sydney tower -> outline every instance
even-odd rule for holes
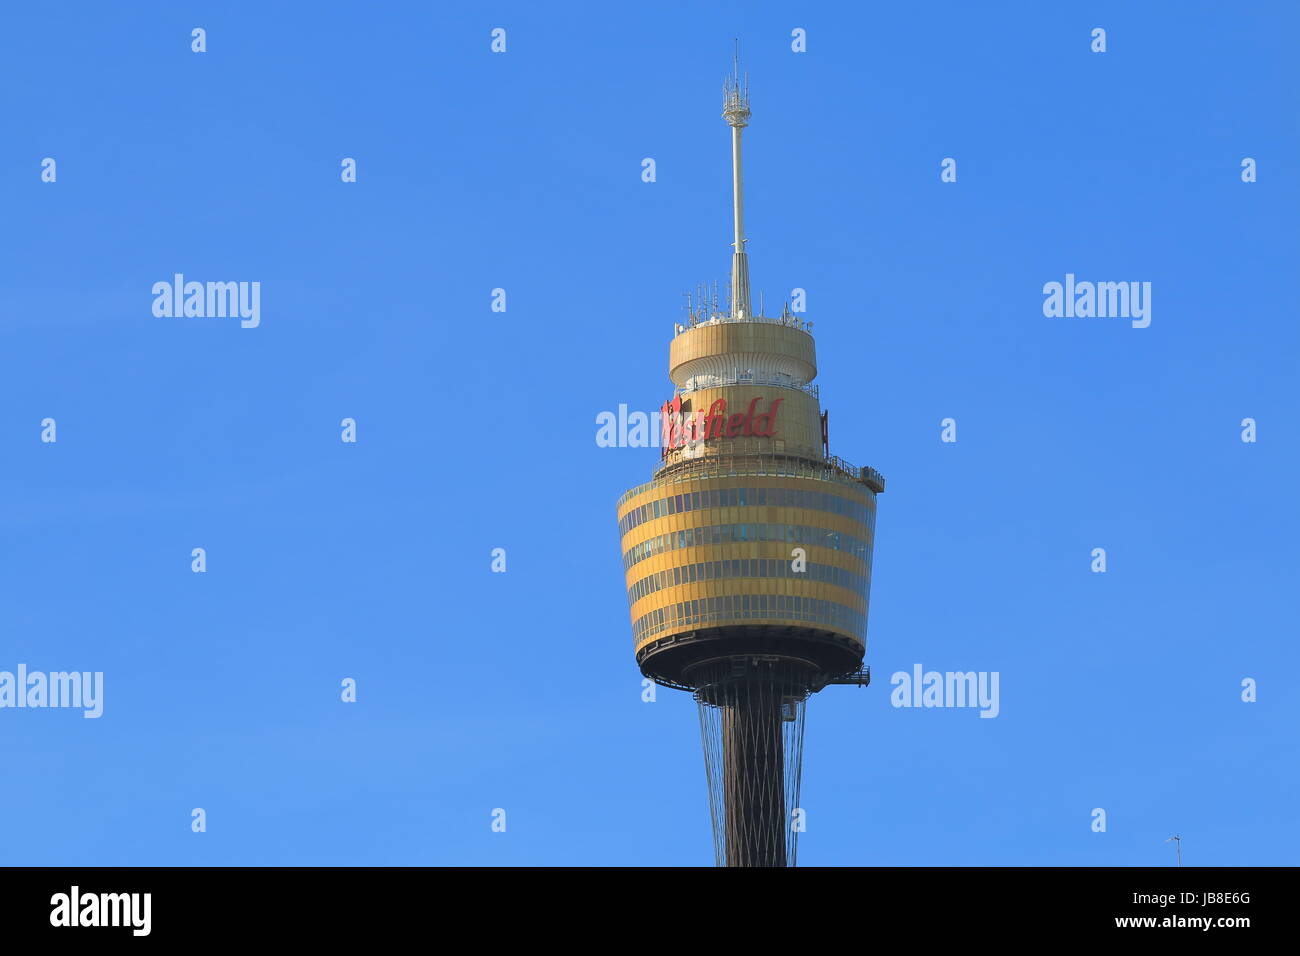
[[[637,664],[657,684],[691,691],[699,704],[717,863],[728,866],[793,866],[803,814],[798,801],[806,700],[828,684],[866,684],[870,673],[863,667],[877,495],[885,490],[881,474],[829,455],[826,417],[820,407],[812,327],[785,307],[777,318],[752,310],[743,222],[742,133],[750,117],[748,90],[737,70],[724,87],[723,117],[731,128],[734,234],[729,301],[720,309],[715,296],[691,303],[687,323],[677,326],[669,351],[669,375],[676,389],[662,409],[662,460],[651,481],[625,492],[617,510]]]

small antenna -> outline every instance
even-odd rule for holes
[[[1181,839],[1180,835],[1176,834],[1175,835],[1165,840],[1164,842],[1176,842],[1177,860],[1177,866],[1181,868]]]

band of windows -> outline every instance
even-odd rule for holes
[[[629,606],[646,596],[665,588],[703,581],[743,578],[784,578],[810,580],[830,584],[848,589],[866,596],[868,584],[866,577],[835,566],[818,563],[808,563],[804,571],[793,570],[791,561],[783,559],[731,559],[683,565],[652,573],[634,583],[628,590]]]
[[[647,639],[657,634],[717,621],[740,620],[778,619],[784,622],[799,621],[822,625],[861,637],[865,633],[866,615],[837,603],[819,599],[784,595],[736,595],[714,597],[682,602],[649,612],[633,621],[634,645],[638,646]]]
[[[657,554],[678,549],[698,546],[753,542],[782,542],[799,545],[825,547],[848,553],[864,561],[869,574],[871,563],[871,550],[869,542],[845,533],[810,526],[775,524],[750,524],[741,523],[683,529],[656,536],[634,546],[624,553],[623,563],[626,571],[639,562]]]
[[[867,526],[874,532],[876,510],[873,503],[860,502],[823,492],[802,488],[762,487],[758,488],[717,488],[668,496],[645,503],[631,510],[619,520],[619,530],[621,536],[643,523],[660,517],[707,508],[754,506],[794,507],[824,511],[851,518]]]

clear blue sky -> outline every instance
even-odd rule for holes
[[[747,219],[755,294],[807,289],[834,452],[884,472],[872,590],[868,689],[830,688],[809,703],[803,864],[1170,864],[1177,830],[1189,864],[1296,864],[1300,847],[1296,614],[1298,143],[1295,5],[1183,3],[470,5],[158,3],[9,8],[0,35],[4,132],[0,142],[0,669],[104,671],[106,713],[1,710],[3,864],[712,864],[696,704],[678,691],[641,703],[613,509],[620,492],[649,478],[657,451],[596,447],[595,415],[620,404],[652,410],[667,396],[667,342],[689,286],[726,275],[729,251],[728,132],[718,113],[733,35],[740,38],[755,111],[746,141]],[[1000,672],[1002,714],[891,708],[888,675],[913,667]],[[191,279],[261,281],[262,323],[154,317],[150,287],[180,271]],[[1153,323],[1043,317],[1043,283],[1078,278],[1152,282]],[[943,157],[958,159],[958,183],[938,181]],[[1089,572],[1092,548],[1108,550],[1108,573]],[[358,680],[358,703],[339,702],[342,678]],[[492,548],[507,548],[508,573],[490,573]],[[358,183],[340,182],[341,158],[358,160]],[[957,444],[939,442],[942,418],[958,420]],[[488,51],[493,27],[507,29],[507,54]],[[1242,157],[1257,159],[1259,182],[1240,182]],[[191,53],[191,28],[206,28],[208,53]],[[207,810],[208,833],[190,832],[191,808]],[[342,418],[357,419],[357,444],[339,441]],[[58,420],[57,444],[39,441],[43,418]],[[1258,420],[1258,443],[1240,441],[1242,418]],[[1108,30],[1108,53],[1088,50],[1096,26]],[[492,288],[507,289],[507,313],[489,311]],[[192,548],[207,549],[208,572],[190,572]],[[793,28],[807,29],[808,53],[790,52]],[[57,183],[40,182],[42,158],[57,159]],[[1090,832],[1092,808],[1107,809],[1107,833]],[[1258,680],[1258,703],[1240,702],[1245,677]],[[507,809],[507,833],[489,831],[494,807]],[[641,182],[642,158],[657,160],[657,183]]]

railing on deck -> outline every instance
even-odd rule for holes
[[[721,376],[701,375],[692,377],[686,384],[675,389],[675,394],[681,395],[698,390],[716,387],[739,385],[755,385],[774,386],[799,390],[815,398],[819,398],[819,387],[814,384],[797,384],[791,379],[782,380],[757,376],[752,373],[739,373],[732,376]]]
[[[686,324],[676,323],[674,328],[675,336],[699,328],[722,324],[741,323],[758,323],[779,325],[799,329],[811,334],[814,324],[792,314],[775,317],[759,316],[751,315],[737,318],[722,312],[712,313],[708,318],[701,318],[697,315],[691,317]]]
[[[651,488],[677,482],[711,478],[739,476],[780,477],[801,477],[865,486],[877,494],[884,492],[885,478],[871,467],[856,467],[836,456],[830,456],[822,460],[775,455],[753,454],[709,455],[675,461],[661,466],[655,479],[628,490],[618,499],[617,506]]]

